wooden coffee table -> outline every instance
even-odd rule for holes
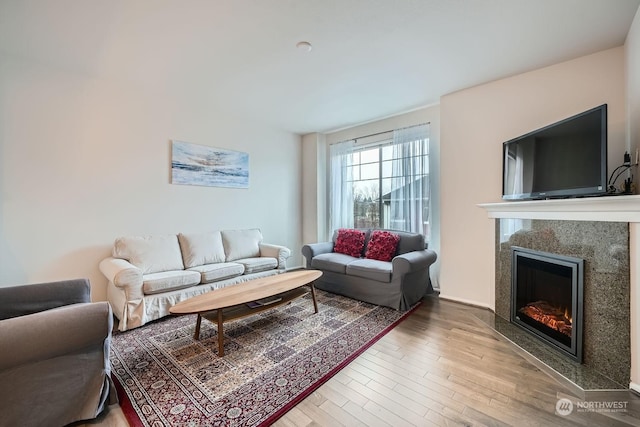
[[[211,291],[180,302],[171,307],[169,311],[173,314],[197,314],[197,318],[194,339],[199,340],[201,321],[203,317],[217,324],[218,330],[218,356],[224,356],[223,339],[223,323],[255,314],[290,302],[311,292],[314,306],[314,312],[318,312],[315,290],[313,282],[321,276],[322,272],[314,270],[305,270],[285,273],[267,277],[250,280],[246,282]]]

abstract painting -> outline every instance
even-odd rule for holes
[[[172,183],[176,184],[244,188],[248,188],[249,182],[249,155],[246,153],[177,141],[172,141]]]

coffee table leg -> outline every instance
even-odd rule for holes
[[[197,315],[197,320],[194,334],[194,338],[195,340],[199,340],[199,336],[200,332],[201,322],[202,318],[200,314]]]
[[[223,311],[222,309],[218,309],[217,323],[218,327],[218,343],[219,357],[224,356],[223,340]]]
[[[311,289],[312,296],[314,307],[315,314],[316,313],[318,313],[318,308],[317,304],[315,288],[312,281],[312,283],[309,284]]]

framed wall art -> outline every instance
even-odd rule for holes
[[[172,175],[171,182],[175,184],[243,188],[248,188],[249,182],[249,157],[248,153],[183,142],[173,140],[172,145]]]

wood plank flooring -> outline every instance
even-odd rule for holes
[[[626,406],[626,412],[585,412],[577,407],[579,400],[572,392],[522,357],[509,342],[474,317],[481,309],[438,299],[428,296],[419,309],[335,376],[273,424],[278,427],[297,426],[591,426],[640,426],[640,397],[630,391],[590,393],[585,398],[592,406],[614,401]],[[103,417],[85,426],[119,427],[128,425],[121,411],[116,404]],[[554,413],[559,398],[569,399],[575,409],[567,417]]]

